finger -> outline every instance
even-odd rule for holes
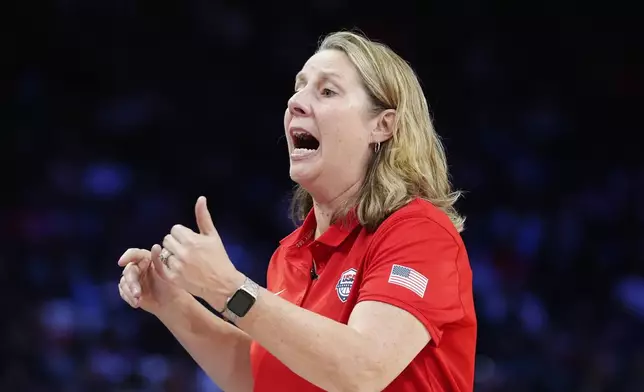
[[[197,234],[190,229],[182,225],[174,225],[171,230],[171,235],[180,243],[185,243],[189,240],[191,236],[195,236]]]
[[[136,248],[131,248],[126,250],[123,255],[119,258],[118,263],[119,266],[124,266],[131,262],[137,262],[141,259],[144,258],[147,252],[144,250]]]
[[[121,285],[119,285],[119,293],[123,301],[127,303],[130,307],[134,307],[127,295],[124,291]]]
[[[212,218],[207,206],[207,202],[206,197],[202,196],[198,198],[195,207],[195,212],[197,224],[201,234],[211,236],[217,234]]]
[[[141,294],[141,290],[140,279],[141,271],[138,265],[130,263],[125,268],[123,275],[125,282],[130,290],[134,297],[135,298],[139,299]]]
[[[134,265],[138,267],[140,275],[141,276],[145,273],[150,266],[151,264],[151,260],[148,250],[148,254],[146,257]]]
[[[136,248],[131,248],[127,250],[123,254],[118,261],[118,265],[123,267],[124,266],[131,262],[137,263],[147,258],[149,254],[147,250],[140,249]]]
[[[160,254],[162,250],[162,246],[155,244],[151,250],[151,259],[155,270],[159,275],[162,279],[169,280],[166,272],[166,267],[160,258]]]
[[[174,272],[175,273],[179,272],[182,267],[182,263],[176,256],[172,255],[168,258],[167,264],[168,264],[167,268],[168,268],[170,272]]]
[[[173,254],[178,256],[179,258],[183,252],[183,246],[171,235],[166,235],[164,238],[163,243],[163,247],[169,251]]]
[[[128,302],[122,289],[120,283],[118,286],[119,294],[123,301],[124,301],[129,304],[129,302]]]
[[[124,276],[122,276],[119,284],[119,288],[121,296],[130,306],[134,308],[138,307],[138,300],[133,296],[131,291],[129,288]]]

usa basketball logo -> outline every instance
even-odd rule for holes
[[[346,302],[350,294],[351,289],[354,283],[357,271],[352,268],[344,272],[343,272],[336,286],[336,291],[339,298],[342,303]]]

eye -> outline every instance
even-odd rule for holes
[[[322,95],[323,96],[328,97],[336,95],[336,92],[328,88],[324,88],[321,93]]]

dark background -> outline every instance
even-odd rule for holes
[[[129,247],[151,247],[177,222],[194,227],[193,205],[199,195],[207,195],[216,224],[237,267],[263,284],[266,264],[279,239],[294,229],[285,213],[291,187],[282,119],[295,75],[323,35],[339,29],[359,28],[372,38],[388,43],[412,64],[421,77],[439,133],[444,137],[455,186],[468,192],[458,206],[468,218],[464,237],[472,260],[479,325],[476,391],[644,391],[644,178],[639,97],[644,90],[636,13],[612,3],[581,9],[568,2],[514,5],[510,2],[344,2],[340,0],[281,1],[262,6],[230,1],[25,0],[2,5],[2,73],[0,119],[4,190],[0,207],[0,306],[4,310],[0,327],[0,391],[216,391],[155,317],[129,308],[119,299],[117,257]]]

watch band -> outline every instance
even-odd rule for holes
[[[247,293],[256,300],[257,300],[259,293],[260,288],[258,284],[251,280],[250,278],[246,277],[244,282],[240,288],[227,300],[226,305],[222,314],[225,319],[235,324],[239,319],[239,318],[244,316],[246,314],[240,315],[235,313],[228,308],[228,304],[235,294],[241,290],[245,291]],[[254,301],[251,306],[254,305]]]

